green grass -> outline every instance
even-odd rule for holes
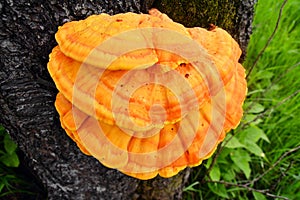
[[[190,181],[184,191],[184,199],[254,199],[258,200],[271,199],[300,199],[300,121],[300,43],[300,0],[290,0],[284,5],[282,15],[274,36],[256,64],[256,60],[261,51],[267,43],[274,30],[281,7],[284,1],[262,0],[256,5],[253,32],[248,48],[247,57],[243,64],[249,73],[253,65],[253,70],[248,78],[248,86],[249,90],[245,104],[245,114],[240,126],[229,134],[217,152],[214,157],[204,162],[191,176]],[[0,191],[11,192],[17,192],[15,186],[22,183],[22,178],[18,176],[7,166],[2,163],[1,170]],[[8,153],[1,146],[3,154]],[[5,136],[1,135],[2,141]]]
[[[209,159],[204,166],[199,168],[199,172],[193,175],[190,182],[191,186],[187,187],[185,194],[185,199],[300,199],[300,120],[300,14],[300,0],[289,0],[284,6],[282,1],[263,0],[258,2],[255,9],[255,15],[253,25],[253,31],[248,48],[247,57],[243,64],[249,73],[254,65],[253,70],[247,79],[249,92],[245,104],[245,115],[239,127],[225,139],[230,139],[227,145],[223,143],[219,151],[215,164],[210,164],[214,158]],[[282,5],[283,9],[279,23],[277,21]],[[258,56],[268,42],[269,46]],[[274,36],[268,41],[277,25]],[[208,167],[212,167],[212,171],[206,172]],[[206,176],[200,173],[209,174]]]

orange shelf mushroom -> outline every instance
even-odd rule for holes
[[[166,15],[155,9],[151,9],[148,14],[127,13],[110,16],[106,14],[94,15],[80,21],[69,22],[60,27],[55,36],[58,44],[52,51],[48,65],[49,72],[59,91],[56,99],[55,106],[60,116],[61,125],[69,136],[75,141],[83,153],[94,156],[105,166],[116,169],[128,175],[145,180],[156,176],[169,177],[176,175],[182,169],[199,165],[205,159],[211,156],[217,146],[224,138],[227,132],[236,127],[239,123],[243,113],[242,107],[247,91],[244,68],[238,62],[241,52],[239,46],[227,32],[217,27],[210,31],[200,28],[187,28],[173,21]]]

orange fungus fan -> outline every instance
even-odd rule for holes
[[[210,31],[200,28],[187,28],[173,21],[166,15],[155,9],[151,9],[148,14],[127,13],[110,16],[106,14],[94,15],[80,21],[69,22],[60,27],[55,36],[58,44],[52,51],[48,65],[49,72],[59,91],[56,99],[55,106],[60,116],[61,125],[69,136],[78,146],[83,153],[94,157],[107,167],[114,168],[128,175],[145,180],[156,176],[169,177],[176,175],[182,169],[199,165],[205,159],[211,156],[228,131],[236,127],[239,123],[243,113],[242,106],[247,90],[244,68],[238,62],[241,52],[239,46],[227,32],[217,27]]]

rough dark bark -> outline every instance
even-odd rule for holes
[[[37,0],[0,0],[1,19],[0,24],[0,53],[1,57],[0,64],[0,123],[4,125],[12,137],[18,144],[24,155],[25,164],[47,189],[49,199],[171,199],[180,199],[183,186],[187,179],[190,169],[185,170],[175,177],[168,179],[158,178],[148,181],[141,181],[124,175],[115,170],[105,168],[96,160],[81,153],[75,144],[69,139],[60,126],[58,115],[54,107],[54,102],[57,91],[54,84],[47,71],[46,65],[48,61],[48,55],[56,44],[54,38],[57,27],[67,21],[83,19],[92,14],[105,12],[111,14],[130,11],[135,12],[146,12],[154,0],[105,0],[101,1],[85,0],[70,1],[66,0],[50,0],[42,2]],[[243,25],[239,32],[241,38],[249,35],[251,31],[250,27],[253,11],[253,1],[248,0],[249,4],[243,2],[234,23]],[[241,45],[246,47],[247,40]]]

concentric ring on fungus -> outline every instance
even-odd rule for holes
[[[144,14],[125,13],[112,16],[105,14],[91,16],[84,20],[69,22],[60,27],[56,35],[58,45],[52,51],[48,65],[49,72],[59,91],[56,100],[55,105],[60,117],[61,124],[65,131],[77,144],[83,153],[93,156],[107,167],[114,168],[128,175],[141,179],[149,179],[154,177],[158,174],[163,177],[171,177],[186,167],[196,166],[212,155],[217,146],[224,138],[226,133],[237,126],[242,116],[242,106],[247,90],[244,69],[238,62],[241,51],[238,45],[227,32],[220,28],[216,28],[210,31],[200,28],[186,28],[180,24],[176,23],[156,9],[151,9],[150,15]],[[193,53],[193,48],[180,48],[189,44],[189,40],[198,45],[201,55],[195,55],[196,60],[200,58],[200,68],[195,67],[191,57],[182,56],[181,51]],[[224,123],[216,124],[214,110],[221,114]],[[216,71],[217,75],[199,72],[199,70],[210,70],[211,67]],[[214,96],[224,95],[224,102],[214,102]],[[116,45],[107,46],[102,45],[108,41]],[[150,112],[157,112],[158,118],[153,117]],[[126,107],[126,112],[117,106]],[[127,33],[126,37],[122,37],[122,33]],[[160,106],[158,110],[154,109],[156,105]],[[173,141],[177,144],[172,146]],[[175,33],[170,35],[170,31]],[[142,46],[147,48],[138,48]],[[170,46],[172,51],[168,50]]]

